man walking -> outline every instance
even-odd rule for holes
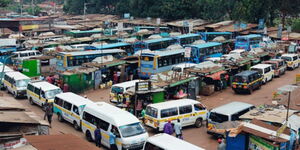
[[[182,136],[182,127],[180,121],[180,119],[177,119],[177,121],[174,125],[174,127],[175,133],[177,138],[183,139]]]
[[[168,123],[165,124],[163,129],[164,133],[171,135],[173,134],[173,128],[170,120],[169,119]]]
[[[116,141],[115,129],[114,126],[111,130],[111,132],[109,134],[109,140],[110,146],[110,150],[117,150]]]
[[[99,147],[101,147],[101,139],[102,139],[100,126],[98,124],[97,127],[94,132],[96,146]]]
[[[48,121],[50,125],[50,128],[52,128],[51,124],[52,120],[53,112],[53,105],[52,104],[48,104],[48,106],[46,110],[46,113]]]
[[[49,106],[49,105],[47,98],[43,106],[43,110],[45,111],[44,118],[44,120],[46,120],[47,114],[47,110]]]

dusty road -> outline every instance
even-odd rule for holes
[[[240,95],[234,94],[230,87],[220,92],[215,93],[211,96],[202,96],[202,102],[210,109],[227,103],[233,101],[238,101],[250,103],[256,105],[266,104],[270,104],[271,102],[272,93],[279,87],[286,84],[291,84],[295,82],[295,74],[300,73],[299,68],[293,71],[288,71],[285,75],[280,78],[276,78],[272,81],[263,86],[260,90],[254,91],[252,95]],[[206,127],[198,128],[191,127],[187,127],[183,129],[183,136],[184,140],[199,146],[208,150],[215,150],[217,146],[217,142],[210,135],[206,134]],[[50,132],[53,134],[66,133],[70,133],[80,137],[84,138],[84,135],[80,132],[73,129],[72,125],[64,122],[64,123],[59,122],[56,115],[54,115],[53,120],[52,128]],[[81,95],[87,95],[90,100],[97,101],[104,101],[108,102],[109,96],[109,90],[107,89],[105,90],[99,90],[87,92]],[[42,117],[44,113],[38,106],[34,105],[34,106],[30,105],[27,99],[18,99],[18,101],[24,105],[29,108],[29,110],[34,112],[38,114]],[[4,95],[5,99],[9,97],[9,100],[14,100],[12,96],[5,93]],[[156,134],[152,130],[148,130],[150,135]]]

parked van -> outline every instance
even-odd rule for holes
[[[98,102],[93,104],[87,104],[84,109],[81,118],[81,124],[82,130],[88,140],[91,141],[95,139],[94,135],[94,131],[97,125],[101,126],[100,127],[102,136],[101,143],[106,147],[110,148],[109,135],[113,128],[116,129],[114,133],[116,136],[116,143],[118,150],[129,149],[142,149],[144,143],[148,137],[148,134],[140,122],[135,116],[128,112],[112,105],[104,102]]]
[[[233,89],[235,93],[240,93],[245,91],[249,93],[250,94],[254,91],[252,90],[258,89],[262,86],[263,78],[261,74],[260,74],[256,71],[244,71],[239,73],[235,75],[234,74],[232,85],[232,89]]]
[[[216,130],[214,130],[218,124],[228,121],[234,121],[239,120],[239,117],[252,109],[256,107],[254,105],[242,102],[230,102],[230,103],[220,106],[211,110],[209,114],[207,128],[207,133],[210,134],[214,135],[218,135],[220,133],[213,132]]]
[[[12,93],[15,98],[20,97],[26,96],[26,90],[28,83],[32,80],[29,77],[19,72],[13,71],[14,72],[9,72],[5,73],[4,78],[3,84],[5,89],[7,89],[8,92]]]
[[[13,52],[12,56],[13,55],[14,55],[13,58],[14,59],[21,59],[19,60],[29,59],[33,57],[43,56],[41,55],[43,54],[38,51],[34,50],[25,50],[27,51],[23,51]]]
[[[298,54],[283,54],[281,57],[281,59],[285,60],[286,64],[287,64],[287,68],[293,70],[298,67],[299,67],[300,63],[300,60]]]
[[[190,68],[191,68],[197,65],[198,64],[192,63],[181,63],[183,64],[178,64],[173,66],[172,68],[172,72],[173,71],[181,73],[184,73],[184,70]]]
[[[274,71],[272,67],[272,65],[268,64],[258,64],[249,68],[251,69],[249,70],[256,71],[262,75],[263,77],[263,82],[264,84],[268,82],[269,81],[271,81],[274,77],[275,76]]]
[[[145,122],[146,125],[157,130],[158,131],[162,131],[165,124],[169,121],[176,123],[179,118],[183,127],[184,126],[194,125],[197,127],[201,127],[202,125],[203,120],[207,120],[206,119],[207,110],[205,106],[199,102],[195,100],[187,99],[181,99],[179,100],[170,100],[170,101],[153,104],[151,104],[146,107]]]
[[[13,72],[14,70],[5,65],[4,66],[2,65],[4,64],[0,62],[0,77],[2,80],[1,79],[0,89],[4,88],[3,84],[4,85],[3,83],[4,79],[4,77],[5,73],[8,72]],[[4,67],[4,71],[3,68]],[[3,72],[2,71],[3,69]]]
[[[27,91],[27,97],[31,105],[36,104],[40,106],[44,109],[44,105],[47,99],[48,103],[54,103],[54,97],[58,94],[62,93],[62,90],[58,87],[45,81],[33,81],[28,84]]]
[[[90,103],[94,103],[88,99],[81,96],[73,93],[72,92],[68,92],[66,93],[61,93],[56,95],[54,99],[54,113],[56,113],[58,117],[58,120],[61,122],[65,120],[73,124],[74,128],[77,130],[81,129],[80,126],[80,117],[86,104]]]
[[[133,81],[129,81],[116,84],[112,85],[110,93],[110,101],[115,103],[118,102],[118,94],[123,94],[130,88],[135,87],[136,83],[140,81],[141,80],[131,80]]]
[[[197,147],[197,146],[175,137],[164,133],[160,134],[158,134],[148,138],[145,143],[143,150],[204,150],[203,148]]]
[[[262,63],[267,64],[271,64],[274,71],[274,73],[275,77],[279,77],[284,74],[285,74],[287,67],[287,65],[286,65],[284,60],[282,59],[272,59],[268,61],[265,61]]]

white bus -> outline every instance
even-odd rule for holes
[[[202,125],[203,120],[206,120],[207,116],[206,117],[207,111],[207,110],[205,106],[199,102],[195,100],[189,99],[183,99],[179,100],[170,100],[170,101],[153,104],[148,105],[146,108],[145,123],[146,125],[155,129],[158,131],[162,131],[164,126],[168,121],[177,122],[177,119],[180,119],[182,126],[185,126],[194,125],[197,127],[201,127]]]
[[[205,149],[196,146],[183,140],[177,138],[173,136],[163,133],[162,134],[158,134],[148,138],[145,143],[143,149],[144,150],[203,150]]]
[[[0,62],[0,79],[2,76],[1,86],[0,84],[0,89],[4,88],[3,87],[4,76],[6,72],[10,72],[14,71],[14,70]],[[3,66],[4,67],[4,71],[3,68]],[[3,70],[3,73],[2,71]]]
[[[80,117],[86,104],[90,103],[94,103],[88,99],[81,96],[73,93],[72,92],[68,92],[66,93],[61,93],[56,95],[54,99],[54,113],[56,113],[58,117],[58,120],[61,122],[65,120],[69,122],[73,125],[76,130],[79,130],[80,128]]]
[[[103,102],[98,102],[93,104],[87,104],[84,109],[81,118],[82,122],[81,123],[82,130],[88,140],[91,141],[95,139],[94,135],[94,131],[96,128],[96,126],[100,126],[101,132],[102,137],[101,142],[106,147],[110,148],[109,138],[109,134],[114,126],[117,130],[116,137],[116,143],[118,150],[127,149],[142,149],[145,141],[148,137],[148,134],[140,122],[135,116],[128,112],[107,103]]]
[[[135,87],[136,83],[140,81],[141,80],[131,80],[133,81],[129,81],[116,84],[112,85],[110,93],[110,101],[115,103],[118,102],[118,94],[123,94],[129,89],[133,87]]]
[[[10,93],[12,93],[15,98],[20,97],[26,96],[26,90],[28,83],[32,80],[29,77],[19,72],[13,71],[14,72],[9,72],[5,73],[3,83],[4,88]]]
[[[34,103],[40,106],[44,109],[44,105],[47,99],[48,101],[48,103],[53,103],[55,95],[62,93],[62,90],[58,87],[45,81],[33,81],[28,84],[27,91],[27,97],[30,103],[31,104],[33,105]]]

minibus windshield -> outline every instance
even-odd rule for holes
[[[55,96],[56,95],[60,93],[62,93],[61,89],[55,89],[53,90],[47,91],[45,94],[46,98],[49,99],[53,99]]]
[[[123,137],[131,137],[133,136],[142,134],[146,132],[145,130],[139,122],[131,124],[122,126],[119,127],[121,133]]]
[[[27,87],[27,85],[30,80],[20,80],[16,82],[16,86],[19,87]]]

